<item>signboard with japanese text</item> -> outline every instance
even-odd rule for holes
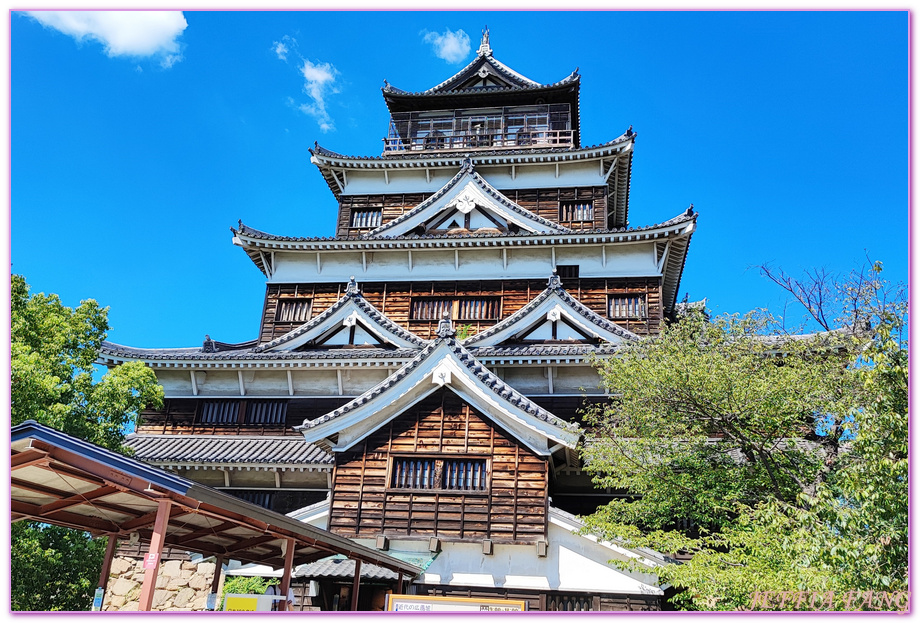
[[[512,600],[480,598],[462,598],[413,595],[392,595],[387,595],[387,611],[416,612],[473,612],[526,611],[528,606],[524,600]]]

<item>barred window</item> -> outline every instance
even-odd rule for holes
[[[556,265],[556,271],[558,276],[562,281],[564,285],[568,279],[579,279],[579,265]]]
[[[593,222],[594,218],[594,210],[593,201],[562,201],[559,207],[559,220],[567,222]]]
[[[206,400],[201,403],[199,414],[199,422],[205,424],[238,424],[240,420],[240,414],[245,402],[244,424],[267,425],[283,425],[286,420],[287,401],[269,400]]]
[[[410,316],[411,320],[439,320],[448,314],[453,320],[494,320],[500,318],[500,297],[426,297],[413,299]]]
[[[646,294],[612,294],[608,296],[608,317],[613,319],[622,318],[648,318]]]
[[[351,227],[356,228],[375,228],[380,226],[382,217],[382,209],[378,208],[353,208],[351,212]]]
[[[434,489],[456,491],[486,491],[486,459],[472,459],[396,458],[393,463],[391,487],[402,489]]]
[[[279,300],[275,318],[275,322],[305,322],[310,319],[312,304],[312,299],[304,298],[296,298],[292,299],[285,299]]]
[[[215,424],[234,424],[238,422],[240,401],[236,400],[216,400],[212,401],[204,401],[201,405],[199,419],[200,423]]]

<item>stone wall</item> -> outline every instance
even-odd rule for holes
[[[206,611],[206,603],[216,568],[213,558],[211,562],[193,562],[177,560],[169,560],[161,562],[158,572],[157,581],[152,603],[152,611]],[[127,557],[116,557],[112,564],[103,606],[103,611],[137,611],[144,576],[143,560]],[[221,593],[223,582],[222,576],[217,592]]]

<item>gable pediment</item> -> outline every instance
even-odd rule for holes
[[[471,233],[492,234],[525,232],[534,233],[569,233],[569,229],[540,217],[508,199],[476,173],[470,160],[466,160],[458,173],[440,190],[410,211],[368,233],[368,238],[434,234],[467,234]]]
[[[638,336],[624,329],[588,308],[562,288],[561,280],[554,274],[550,279],[548,287],[525,306],[501,322],[488,329],[465,340],[463,345],[467,348],[474,348],[533,343],[561,342],[591,344],[618,344],[639,340]]]
[[[420,349],[428,343],[390,320],[364,299],[352,277],[343,297],[323,313],[284,335],[254,349],[254,352],[281,351],[303,351],[307,350],[349,347],[408,348]]]
[[[387,379],[345,405],[317,419],[305,421],[298,429],[308,441],[320,443],[334,451],[345,451],[416,404],[438,390],[447,389],[455,393],[465,402],[513,436],[537,454],[547,456],[557,444],[574,448],[580,435],[578,426],[560,420],[506,384],[480,363],[451,335],[447,337],[442,336],[428,346],[414,359]]]

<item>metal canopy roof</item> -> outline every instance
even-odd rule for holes
[[[142,543],[151,540],[159,502],[169,500],[171,507],[164,545],[174,548],[280,568],[285,566],[284,543],[293,541],[294,547],[293,564],[302,564],[339,554],[413,577],[421,572],[420,568],[326,531],[105,449],[29,420],[11,429],[11,518],[13,522],[26,519],[124,538],[136,532]]]

